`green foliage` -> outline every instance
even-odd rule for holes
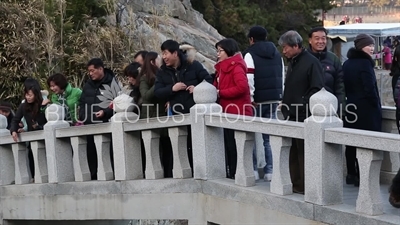
[[[276,43],[280,35],[286,31],[292,29],[296,30],[305,37],[310,27],[322,25],[321,21],[317,21],[315,10],[328,10],[333,7],[328,0],[288,0],[284,1],[276,0],[191,0],[193,7],[204,15],[204,18],[220,32],[223,36],[233,38],[238,41],[243,49],[248,45],[248,41],[246,35],[250,27],[254,25],[261,25],[267,28],[269,34],[268,39]]]

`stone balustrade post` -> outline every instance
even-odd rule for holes
[[[71,137],[70,139],[73,151],[73,162],[75,181],[89,181],[91,180],[91,176],[88,164],[87,153],[87,140],[85,136],[79,136],[77,137]]]
[[[47,183],[48,181],[48,174],[47,163],[45,146],[45,142],[43,141],[35,141],[31,142],[31,148],[34,160],[35,180],[34,178],[35,183]]]
[[[323,88],[319,92],[315,93],[310,99],[310,108],[312,116],[304,120],[305,130],[304,136],[305,140],[305,197],[305,201],[320,205],[330,205],[342,203],[343,195],[343,164],[342,149],[341,145],[324,143],[324,131],[328,128],[335,128],[343,126],[343,122],[336,115],[338,104],[337,98]]]
[[[383,214],[383,204],[381,196],[380,187],[380,170],[383,157],[383,152],[369,149],[357,148],[357,156],[359,165],[360,173],[360,186],[356,203],[356,212],[362,213],[373,216]]]
[[[235,184],[247,187],[255,185],[255,178],[253,168],[253,149],[254,145],[255,133],[246,132],[240,131],[235,131],[235,137],[237,149],[237,167],[235,177]]]
[[[382,171],[391,172],[395,174],[396,174],[398,170],[400,167],[400,155],[399,153],[389,152],[383,152],[383,159],[381,169]],[[384,109],[382,110],[383,118],[385,114],[387,117],[382,119],[382,132],[391,133],[393,132],[398,133],[395,119],[396,117],[396,109],[394,108],[392,109]],[[392,119],[387,119],[388,116]]]
[[[140,132],[125,132],[123,123],[135,123],[140,117],[132,111],[137,106],[132,103],[133,99],[127,95],[123,94],[114,99],[113,103],[116,114],[111,118],[112,144],[113,148],[114,168],[115,180],[123,180],[142,179],[143,177],[141,147],[141,139]]]
[[[26,149],[26,144],[24,143],[15,143],[13,144],[12,145],[12,150],[14,158],[15,170],[15,184],[26,184],[30,182],[30,176],[28,170],[27,157],[28,157]]]
[[[179,127],[169,128],[168,132],[171,140],[173,156],[173,178],[188,178],[192,176],[192,170],[190,167],[187,150],[187,128],[186,126],[184,127]]]
[[[13,153],[11,146],[12,145],[1,145],[0,143],[0,185],[7,185],[12,183],[15,179],[15,167]],[[7,123],[7,118],[4,116],[0,114],[0,138],[3,136],[10,136],[10,131],[6,129],[8,124]]]
[[[289,162],[290,148],[292,143],[292,139],[290,138],[274,136],[270,136],[270,141],[274,168],[273,169],[273,177],[272,177],[270,189],[272,193],[280,195],[287,195],[292,194],[292,184],[290,176],[289,166]]]
[[[217,99],[217,92],[215,87],[206,81],[203,81],[194,88],[194,100],[196,104],[190,110],[192,139],[193,161],[194,178],[204,180],[222,178],[226,177],[225,164],[225,157],[224,142],[223,129],[215,127],[207,127],[205,124],[205,115],[217,115],[221,116],[222,108],[220,105],[215,103]]]
[[[47,161],[48,177],[49,183],[58,183],[65,182],[74,181],[74,172],[73,165],[72,152],[71,145],[69,139],[60,139],[56,138],[56,129],[70,127],[69,123],[64,120],[64,108],[61,106],[56,104],[52,104],[47,107],[45,114],[48,122],[44,125],[45,145],[45,149]]]

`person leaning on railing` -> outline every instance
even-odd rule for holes
[[[79,100],[81,96],[82,91],[78,88],[73,88],[70,83],[68,83],[66,78],[63,74],[57,73],[52,75],[47,79],[47,83],[53,94],[51,94],[49,100],[53,103],[61,105],[65,110],[65,120],[71,122],[72,125],[74,125],[78,122],[78,118],[77,107],[79,104]]]

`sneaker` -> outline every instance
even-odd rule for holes
[[[255,170],[254,172],[255,178],[256,181],[260,179],[258,171]]]
[[[273,174],[269,173],[264,175],[264,179],[265,181],[270,182],[272,179],[272,175]]]

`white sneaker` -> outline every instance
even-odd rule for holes
[[[254,172],[255,178],[256,181],[260,179],[258,171],[255,170]]]
[[[272,179],[272,174],[265,174],[264,176],[264,180],[268,182],[270,182]]]

